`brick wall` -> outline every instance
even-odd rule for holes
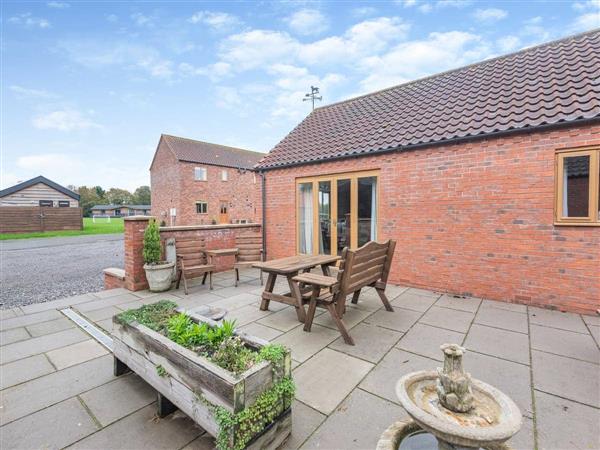
[[[455,293],[572,311],[592,313],[600,306],[600,227],[553,226],[555,149],[600,144],[600,125],[514,135],[377,156],[364,157],[266,172],[267,197],[266,222],[268,259],[292,255],[296,249],[294,181],[296,177],[361,170],[380,169],[379,192],[379,239],[393,238],[398,241],[391,274],[391,282]]]
[[[152,215],[169,225],[194,225],[211,224],[213,220],[220,224],[220,202],[225,200],[228,204],[228,221],[244,219],[256,222],[260,219],[260,176],[254,172],[247,170],[240,170],[233,168],[177,161],[171,151],[165,146],[161,145],[157,151],[156,157],[151,169]],[[207,167],[207,181],[195,181],[194,171],[195,167]],[[208,203],[208,214],[196,214],[196,201],[204,201]],[[170,224],[169,208],[177,208],[176,224]],[[228,181],[221,181],[221,170],[228,170]]]
[[[144,233],[150,219],[150,217],[144,216],[132,216],[124,219],[124,247],[125,279],[124,287],[129,290],[135,291],[145,289],[148,287],[147,281],[143,267],[144,263],[143,258],[143,239]]]

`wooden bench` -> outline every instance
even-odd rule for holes
[[[362,289],[367,286],[374,287],[387,311],[392,312],[394,311],[385,294],[385,290],[396,243],[393,239],[382,243],[371,241],[356,250],[344,249],[337,277],[328,276],[310,273],[305,273],[295,276],[292,280],[312,288],[304,330],[310,331],[317,306],[327,309],[347,344],[354,345],[354,341],[348,332],[342,318],[345,308],[345,302],[348,295],[352,294],[352,303],[357,303]]]
[[[234,264],[235,276],[235,286],[237,287],[240,279],[239,276],[239,269],[251,267],[255,264],[263,261],[262,237],[256,233],[248,234],[236,236],[236,246],[238,250],[236,256],[236,260]],[[260,277],[261,286],[263,283],[263,273],[260,269]]]
[[[208,275],[209,278],[209,286],[211,290],[213,289],[212,274],[216,267],[215,265],[207,263],[205,251],[204,239],[176,239],[175,243],[178,274],[176,288],[179,288],[181,280],[183,279],[185,295],[188,294],[187,278],[203,275],[202,284],[204,284]]]

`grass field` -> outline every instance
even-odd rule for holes
[[[102,234],[108,234],[123,233],[124,229],[123,218],[111,218],[110,223],[107,222],[107,219],[98,219],[94,224],[92,218],[83,218],[83,230],[56,231],[27,233],[12,233],[0,234],[0,240],[38,238],[53,237]]]

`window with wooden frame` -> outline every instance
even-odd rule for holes
[[[70,201],[65,201],[61,200],[58,202],[58,206],[61,207],[70,207]]]
[[[586,149],[573,149],[556,151],[556,172],[555,225],[600,226],[600,148],[588,148]]]
[[[207,202],[202,201],[198,201],[197,203],[196,201],[196,213],[201,214],[207,214]]]
[[[224,169],[221,172],[221,180],[224,181],[228,181],[228,171]]]
[[[378,233],[378,204],[379,200],[378,189],[379,170],[336,174],[296,179],[296,204],[297,252],[305,254],[341,254],[344,247],[357,248],[372,240],[376,240]]]
[[[194,172],[194,177],[196,181],[207,181],[207,169],[204,167],[195,167]]]

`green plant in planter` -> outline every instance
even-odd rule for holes
[[[150,221],[144,233],[143,248],[143,258],[145,263],[150,265],[153,264],[157,264],[161,262],[161,250],[159,228],[156,220],[150,220]]]

